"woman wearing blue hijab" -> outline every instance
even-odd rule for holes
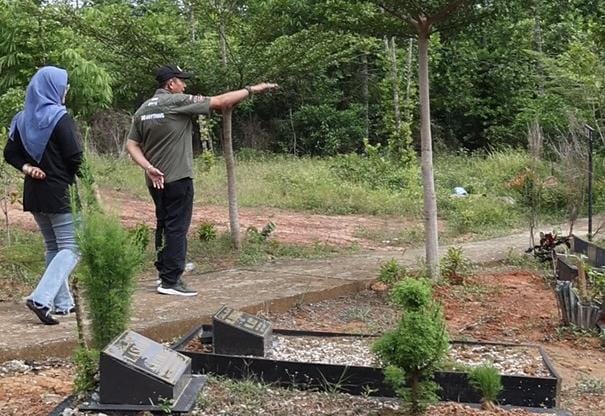
[[[27,297],[26,304],[45,325],[52,325],[60,323],[51,314],[67,314],[73,311],[74,303],[69,287],[68,279],[79,259],[78,249],[76,244],[74,223],[69,200],[69,186],[73,184],[82,160],[82,148],[73,119],[67,112],[64,103],[69,86],[67,71],[50,65],[38,70],[27,87],[24,110],[15,115],[11,123],[8,142],[4,150],[4,157],[7,162],[24,173],[23,204],[24,210],[32,213],[39,227],[45,242],[46,269],[35,290]]]

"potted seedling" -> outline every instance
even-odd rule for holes
[[[481,402],[481,406],[483,410],[494,410],[497,399],[503,388],[501,376],[496,368],[490,363],[489,363],[473,368],[468,376],[470,385],[480,393],[482,397]]]
[[[578,265],[578,271],[577,286],[576,290],[578,299],[577,305],[575,311],[575,324],[582,328],[589,329],[593,329],[596,325],[600,310],[600,301],[602,298],[602,294],[600,298],[595,287],[589,284],[588,271],[590,267],[582,258]]]

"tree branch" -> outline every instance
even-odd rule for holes
[[[406,22],[417,29],[418,21],[413,19],[409,14],[401,14],[396,10],[388,6],[382,1],[376,1],[372,0],[372,2],[385,11],[398,19]]]
[[[443,7],[443,8],[433,15],[428,17],[428,22],[431,26],[437,23],[456,12],[459,9],[465,5],[469,0],[454,0]]]

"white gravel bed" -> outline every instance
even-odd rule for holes
[[[551,377],[552,375],[544,363],[541,355],[539,349],[535,347],[516,346],[483,345],[469,344],[453,344],[447,356],[455,362],[470,367],[475,367],[489,362],[503,374],[508,375],[519,375],[539,377]]]
[[[379,367],[381,365],[377,357],[371,352],[371,346],[376,338],[350,337],[303,337],[274,335],[271,350],[266,353],[266,358],[287,361],[296,361],[340,365],[372,367]]]
[[[359,337],[311,337],[274,335],[271,350],[266,353],[266,358],[287,361],[296,361],[340,365],[371,367],[381,367],[382,363],[371,350],[372,345],[376,339]],[[466,344],[452,344],[448,357],[456,366],[473,367],[491,362],[503,375],[515,375],[545,377],[552,376],[544,364],[538,348],[522,346],[509,346]]]

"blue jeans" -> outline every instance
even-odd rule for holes
[[[78,262],[79,258],[79,253],[76,242],[74,221],[71,213],[52,214],[48,213],[33,213],[34,218],[38,225],[44,239],[46,250],[45,256],[46,262],[46,268],[42,277],[34,291],[28,296],[37,306],[44,307],[60,312],[67,312],[75,305],[69,287],[68,279]]]

